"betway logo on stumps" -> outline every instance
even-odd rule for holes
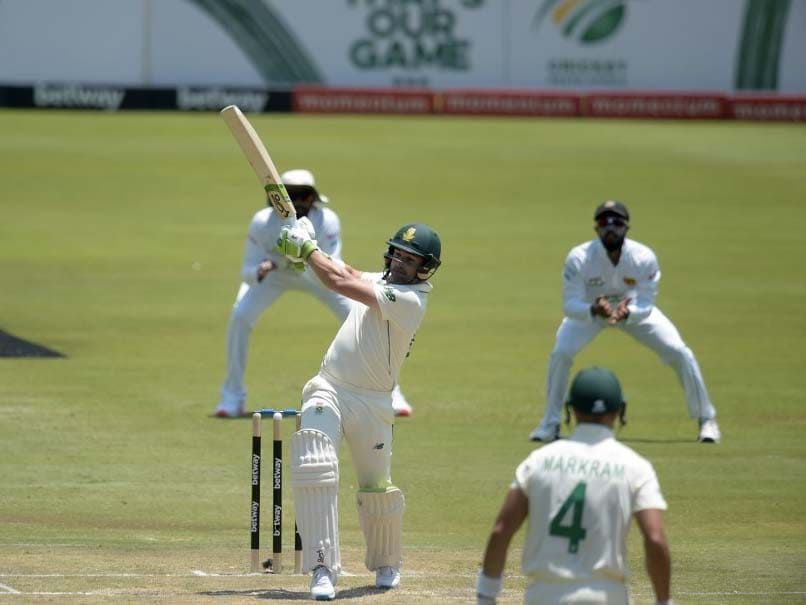
[[[34,105],[38,107],[62,107],[67,108],[71,107],[113,110],[119,109],[125,96],[124,88],[94,86],[74,84],[37,84],[34,88]]]

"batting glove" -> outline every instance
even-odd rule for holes
[[[314,227],[312,223],[308,217],[302,217],[296,221],[295,227],[299,228],[303,228],[307,233],[310,239],[315,239],[315,231]]]
[[[311,254],[318,249],[317,240],[313,240],[306,229],[298,226],[292,228],[284,227],[275,247],[277,251],[285,256],[294,263],[298,263],[307,261]]]

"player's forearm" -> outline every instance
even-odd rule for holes
[[[330,289],[338,291],[339,287],[349,280],[353,279],[351,268],[345,264],[334,261],[334,260],[320,250],[316,250],[311,254],[307,260],[308,264],[323,284]]]
[[[483,571],[486,576],[497,578],[502,576],[506,561],[507,552],[512,534],[504,533],[498,525],[492,530],[483,558]]]
[[[649,278],[640,280],[633,300],[629,307],[630,315],[627,320],[627,323],[634,324],[646,319],[652,311],[655,306],[657,296],[660,277],[660,271],[655,269],[653,274]]]
[[[581,299],[572,298],[574,299],[564,299],[563,304],[563,311],[565,316],[571,319],[582,321],[590,321],[592,317],[591,312],[591,303],[590,303]]]
[[[569,318],[581,321],[591,321],[591,302],[586,299],[584,286],[575,279],[564,282],[563,290],[563,311],[565,316]]]
[[[245,245],[241,270],[241,279],[249,285],[253,285],[258,282],[258,270],[261,263],[266,260],[266,252],[262,247],[258,245],[251,231]]]
[[[361,273],[348,265],[344,264],[343,261],[335,261],[317,249],[307,259],[308,264],[322,283],[326,287],[344,296],[373,308],[377,308],[378,304],[375,294],[374,286],[368,282],[361,279]]]
[[[671,558],[669,548],[665,538],[663,535],[654,537],[650,536],[645,538],[644,543],[646,558],[646,568],[651,581],[658,601],[666,601],[670,599],[671,565]]]
[[[628,305],[629,315],[627,319],[627,323],[633,324],[641,322],[649,316],[655,305],[655,298],[654,294],[643,293],[639,293],[634,303]]]

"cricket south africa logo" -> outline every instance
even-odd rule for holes
[[[624,29],[627,17],[627,5],[635,0],[540,0],[539,8],[533,19],[533,26],[546,50],[535,57],[536,61],[545,61],[545,80],[552,85],[572,87],[603,86],[617,88],[629,86],[629,57],[612,45],[606,55],[601,47],[617,38],[620,31]]]
[[[404,241],[409,242],[413,240],[415,236],[417,230],[413,227],[411,227],[401,236]]]
[[[551,21],[564,37],[572,39],[584,45],[594,44],[606,40],[616,34],[626,18],[626,7],[629,0],[544,0],[534,19],[534,27],[540,27],[546,19]]]

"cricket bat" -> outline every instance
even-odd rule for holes
[[[226,106],[220,113],[223,119],[241,148],[258,179],[266,192],[267,200],[282,219],[294,222],[296,218],[295,209],[276,168],[263,143],[253,127],[238,107],[234,105]]]

